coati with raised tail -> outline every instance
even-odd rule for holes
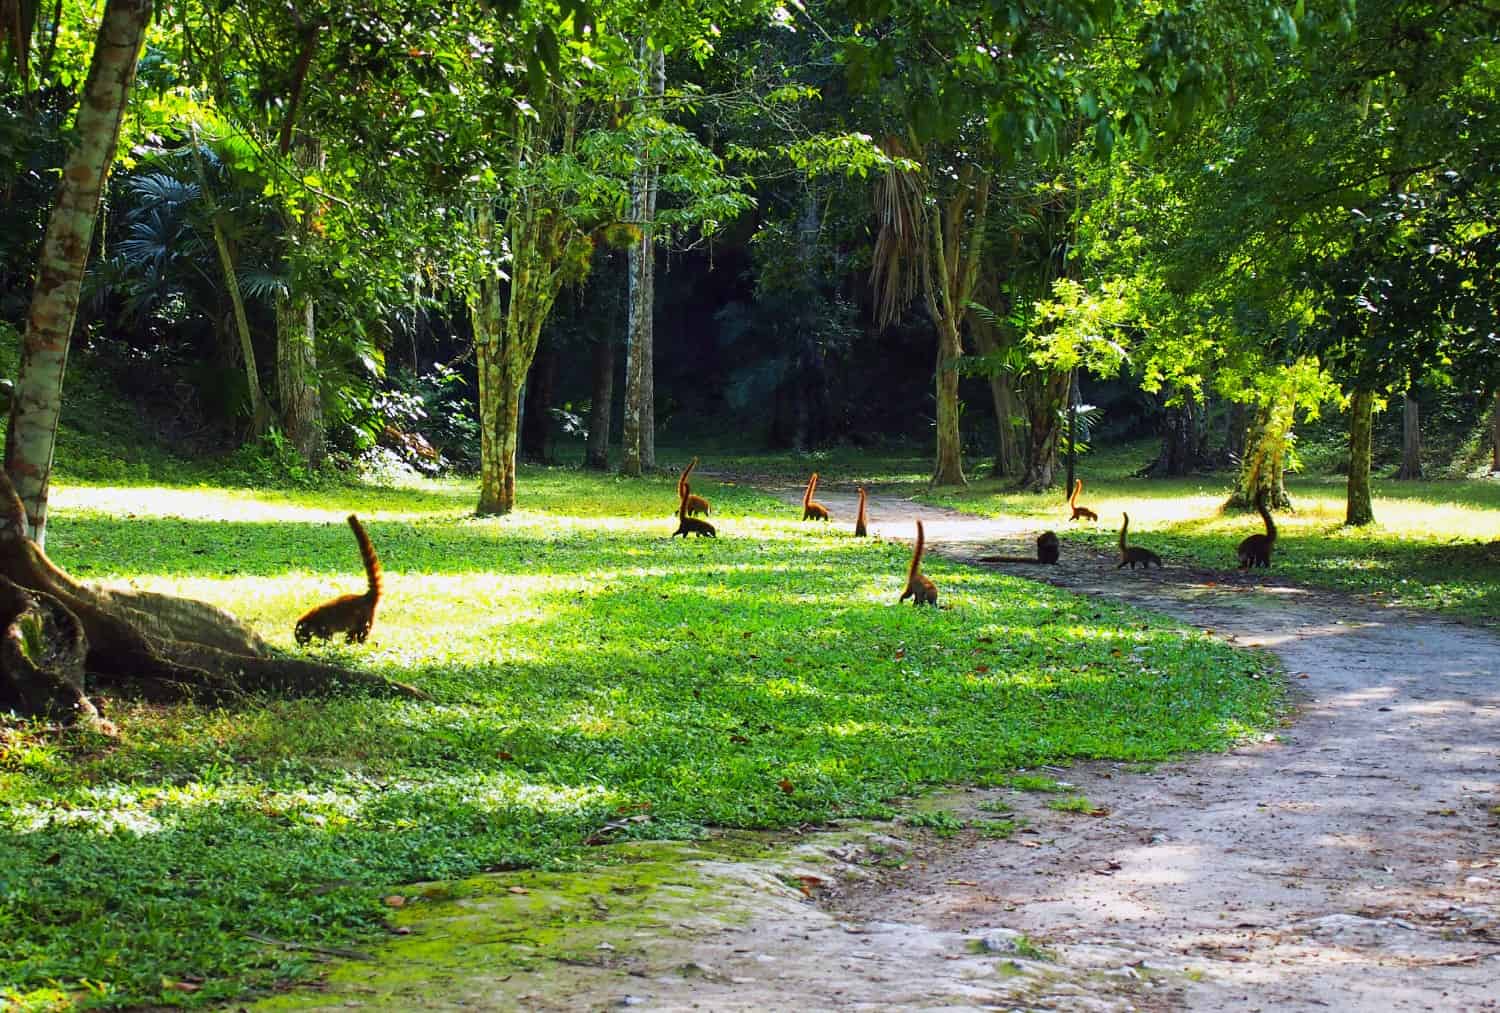
[[[1240,568],[1249,568],[1255,566],[1268,567],[1277,537],[1277,530],[1271,515],[1266,505],[1267,493],[1263,488],[1255,496],[1254,504],[1265,525],[1265,533],[1251,535],[1242,540],[1237,549]]]
[[[684,488],[680,501],[678,515],[680,524],[670,537],[681,535],[685,538],[690,534],[694,534],[700,537],[706,536],[716,538],[716,530],[713,525],[706,521],[692,517],[688,515],[689,503],[689,496]]]
[[[710,506],[707,500],[700,496],[692,494],[688,480],[699,459],[696,455],[684,470],[678,482],[679,500],[686,500],[687,513],[691,515],[701,514],[706,515],[711,513]]]
[[[904,601],[908,596],[912,596],[914,607],[924,603],[937,606],[937,589],[933,581],[920,572],[920,565],[925,543],[924,527],[920,518],[916,523],[916,537],[905,589],[897,601]]]
[[[350,514],[347,519],[358,545],[367,575],[368,589],[364,594],[346,594],[319,605],[305,613],[295,624],[294,635],[298,644],[306,645],[314,636],[327,639],[342,631],[348,643],[365,642],[372,626],[376,608],[382,595],[382,566],[366,532],[356,515]]]
[[[1083,485],[1081,478],[1077,478],[1068,502],[1071,511],[1070,521],[1085,519],[1097,522],[1099,518],[1095,512],[1088,508],[1077,505],[1077,500],[1081,492]]]
[[[854,533],[855,537],[868,537],[867,522],[867,490],[862,486],[858,489],[859,497]]]
[[[1053,531],[1046,531],[1036,539],[1037,557],[987,556],[978,557],[980,562],[995,563],[1058,564],[1060,556],[1060,539]]]
[[[1122,513],[1123,521],[1119,536],[1120,561],[1117,565],[1117,569],[1123,567],[1128,563],[1133,570],[1138,563],[1148,569],[1153,562],[1159,569],[1163,565],[1159,556],[1150,550],[1143,548],[1128,545],[1127,534],[1129,521],[1127,513]]]
[[[818,483],[818,474],[813,472],[804,493],[803,501],[804,511],[802,520],[817,519],[825,521],[830,520],[830,514],[827,507],[813,499]]]

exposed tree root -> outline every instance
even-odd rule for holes
[[[147,592],[110,591],[80,584],[50,561],[41,548],[25,536],[24,513],[7,476],[0,470],[0,696],[0,708],[110,729],[87,693],[105,685],[152,700],[220,702],[244,694],[322,695],[352,690],[384,696],[427,698],[421,690],[355,669],[275,655],[262,639],[227,612],[202,602]]]

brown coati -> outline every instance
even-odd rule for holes
[[[687,513],[691,515],[701,514],[706,515],[711,513],[710,506],[707,500],[700,496],[692,494],[688,480],[699,459],[695,456],[690,463],[684,470],[679,480],[678,486],[679,500],[686,499]]]
[[[1255,566],[1268,567],[1277,537],[1277,530],[1271,515],[1266,506],[1267,493],[1263,488],[1255,496],[1255,508],[1265,523],[1265,534],[1252,534],[1240,542],[1237,549],[1240,568],[1249,568]]]
[[[1070,521],[1085,519],[1097,522],[1099,518],[1095,512],[1088,508],[1077,505],[1077,499],[1081,492],[1083,485],[1081,478],[1077,478],[1068,502],[1071,509]]]
[[[1121,513],[1124,520],[1119,536],[1120,561],[1117,565],[1117,569],[1123,567],[1128,563],[1133,570],[1138,563],[1148,569],[1153,562],[1159,569],[1163,565],[1159,556],[1148,549],[1128,545],[1127,539],[1128,523],[1128,513]]]
[[[862,485],[859,489],[859,497],[857,515],[854,530],[854,537],[868,537],[867,522],[867,491]]]
[[[1060,557],[1060,540],[1054,532],[1046,531],[1036,539],[1037,557],[985,556],[978,557],[980,562],[995,563],[1020,563],[1057,564]]]
[[[903,601],[910,595],[913,599],[914,606],[925,604],[937,605],[937,589],[933,581],[920,573],[920,564],[924,549],[925,539],[922,521],[916,520],[916,537],[905,589],[897,601]]]
[[[804,512],[802,520],[817,519],[825,521],[830,520],[829,510],[825,505],[818,503],[813,499],[818,483],[818,475],[815,471],[810,478],[803,497]]]
[[[716,538],[716,530],[713,525],[706,521],[688,516],[689,498],[684,488],[684,492],[680,499],[678,514],[679,522],[677,529],[673,532],[671,538],[681,534],[685,539],[690,534],[694,534],[700,537],[706,536]]]
[[[314,637],[328,639],[340,632],[344,632],[347,642],[365,642],[372,626],[376,608],[382,594],[382,568],[371,541],[356,515],[350,514],[347,519],[358,545],[367,575],[368,589],[364,594],[347,594],[321,604],[310,610],[296,621],[294,633],[297,643],[305,645]]]

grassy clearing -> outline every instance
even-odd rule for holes
[[[1279,537],[1271,573],[1307,585],[1367,595],[1383,602],[1438,611],[1488,622],[1500,613],[1500,481],[1373,482],[1376,524],[1362,529],[1344,528],[1345,486],[1343,477],[1294,476],[1287,482],[1295,513],[1276,515]],[[1142,480],[1125,477],[1147,459],[1149,447],[1138,452],[1103,455],[1080,466],[1086,489],[1080,501],[1100,514],[1100,524],[1069,523],[1061,488],[1048,494],[1020,494],[986,479],[963,489],[923,493],[923,500],[982,515],[1024,517],[1102,550],[1114,547],[1123,510],[1130,513],[1132,542],[1157,550],[1167,562],[1227,570],[1238,566],[1234,548],[1244,536],[1264,529],[1255,513],[1221,512],[1229,484],[1228,476],[1174,480]],[[902,466],[892,474],[904,476],[911,468]]]
[[[1163,621],[1000,574],[931,561],[946,609],[897,607],[907,549],[795,522],[791,509],[750,490],[702,480],[721,538],[671,542],[672,475],[645,484],[536,468],[522,473],[522,511],[506,519],[473,519],[471,482],[313,492],[76,485],[56,490],[48,549],[61,564],[87,577],[202,598],[230,608],[288,649],[293,619],[313,602],[362,586],[358,556],[342,517],[353,509],[365,519],[388,572],[388,593],[367,646],[325,650],[429,689],[435,702],[261,700],[224,710],[114,703],[118,742],[0,722],[0,1002],[193,1003],[224,999],[309,973],[307,955],[267,946],[246,934],[335,946],[381,930],[383,894],[399,883],[522,866],[556,868],[606,855],[584,842],[630,836],[690,838],[713,826],[783,827],[848,815],[891,816],[891,800],[937,783],[1001,783],[1018,766],[1096,756],[1145,761],[1218,746],[1275,720],[1277,682],[1260,677],[1265,661]]]

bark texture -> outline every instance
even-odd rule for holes
[[[113,161],[120,130],[152,6],[150,0],[106,0],[75,126],[76,145],[68,156],[42,246],[11,407],[4,469],[25,507],[27,531],[38,544],[44,543],[48,494],[67,355],[102,192]]]
[[[622,428],[622,473],[635,478],[655,468],[654,417],[654,224],[659,184],[659,169],[649,148],[643,148],[632,186],[631,217],[641,230],[640,238],[627,249],[628,313],[625,407]],[[639,46],[644,72],[640,93],[660,98],[664,91],[665,76],[664,51],[653,49],[643,40]]]
[[[1161,444],[1157,458],[1137,474],[1141,477],[1182,477],[1198,473],[1210,463],[1207,444],[1208,434],[1204,423],[1205,413],[1203,405],[1187,396],[1181,405],[1171,405],[1164,408],[1160,418]]]
[[[1266,490],[1270,509],[1286,511],[1292,507],[1285,485],[1285,467],[1295,410],[1290,402],[1273,401],[1255,406],[1243,436],[1244,446],[1235,489],[1224,506],[1236,509],[1250,509],[1258,491]]]
[[[962,325],[978,280],[991,179],[989,173],[967,164],[960,172],[957,189],[938,213],[928,215],[929,254],[925,261],[923,289],[927,308],[937,333],[937,355],[935,380],[937,445],[933,486],[968,484],[963,472],[958,389],[958,362],[962,355]]]
[[[540,344],[528,373],[525,389],[520,447],[523,458],[531,463],[552,464],[552,435],[553,425],[552,408],[554,403],[558,355],[551,342],[544,341]]]
[[[1374,394],[1370,391],[1355,391],[1350,401],[1350,435],[1346,514],[1345,526],[1363,526],[1373,523],[1374,519],[1370,483],[1372,437],[1372,421]]]
[[[1027,375],[1022,391],[1022,397],[1027,426],[1025,448],[1025,467],[1020,484],[1021,488],[1036,492],[1048,490],[1055,484],[1061,423],[1060,413],[1066,402],[1069,386],[1069,373],[1037,370]]]

